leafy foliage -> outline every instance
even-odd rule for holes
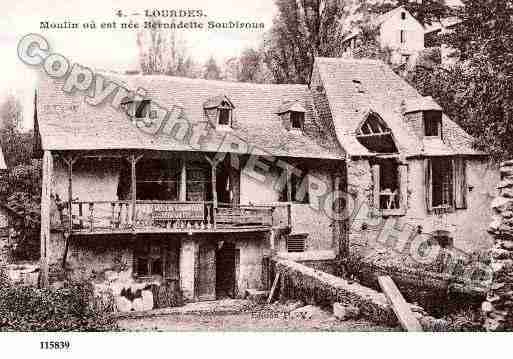
[[[221,78],[221,70],[217,64],[216,60],[212,57],[210,57],[206,62],[204,68],[203,76],[201,76],[205,79],[214,80],[220,80]]]
[[[224,78],[226,80],[243,82],[262,83],[267,83],[272,82],[272,75],[264,62],[264,57],[262,51],[251,48],[244,49],[240,56],[231,58],[226,61]]]
[[[9,209],[14,220],[13,227],[12,248],[14,259],[21,260],[30,260],[37,259],[39,255],[39,234],[40,212],[41,180],[41,161],[32,159],[33,131],[26,132],[19,130],[22,122],[22,110],[18,100],[13,96],[8,96],[1,108],[0,114],[2,121],[2,125],[0,129],[0,139],[5,159],[9,170],[0,176],[0,199]]]
[[[115,320],[109,312],[96,305],[93,297],[91,284],[79,283],[74,283],[60,289],[39,289],[31,287],[23,287],[10,285],[6,280],[4,275],[4,279],[0,278],[0,331],[102,331],[116,329]]]
[[[148,30],[141,30],[137,35],[137,43],[139,50],[139,63],[143,74],[163,74],[172,76],[197,77],[194,61],[188,52],[186,40],[178,38],[176,31],[162,29],[157,26]],[[157,25],[161,23],[157,22]]]
[[[498,159],[513,157],[513,144],[511,138],[513,128],[513,3],[505,0],[463,0],[464,6],[458,11],[458,15],[463,21],[457,30],[442,37],[442,42],[455,49],[460,61],[450,66],[435,65],[431,67],[421,63],[407,74],[407,79],[424,95],[430,95],[441,105],[446,113],[476,139],[476,147],[488,152]]]
[[[290,0],[276,0],[275,3],[279,13],[274,20],[271,28],[264,41],[264,60],[273,75],[275,82],[280,83],[308,83],[315,56],[335,56],[340,50],[340,46],[343,35],[340,21],[344,13],[344,2],[340,0],[304,0],[300,1]]]

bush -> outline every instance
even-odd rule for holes
[[[72,283],[61,289],[41,289],[29,287],[19,287],[11,285],[0,277],[0,331],[103,331],[116,329],[114,317],[103,307],[96,305],[92,292],[92,286],[87,283]]]

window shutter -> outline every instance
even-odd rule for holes
[[[379,165],[376,164],[372,166],[372,170],[373,190],[373,204],[375,214],[379,213],[380,205],[380,169]]]
[[[462,157],[458,157],[453,160],[453,169],[454,181],[453,179],[454,187],[454,204],[456,209],[463,209],[467,208],[467,198],[466,171],[466,162]]]
[[[403,210],[407,210],[407,203],[408,197],[407,199],[408,187],[408,170],[407,165],[399,165],[398,167],[399,181],[399,185],[400,195],[399,193],[400,204],[399,208]]]
[[[432,212],[432,181],[431,160],[429,159],[425,159],[424,162],[424,167],[425,181],[424,185],[425,193],[426,207],[428,212]]]

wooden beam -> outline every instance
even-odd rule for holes
[[[67,157],[63,157],[64,161],[68,167],[68,222],[68,227],[67,236],[65,233],[65,247],[62,262],[62,268],[65,268],[66,264],[67,255],[69,247],[69,243],[71,239],[71,234],[73,229],[72,208],[73,194],[72,185],[73,165],[78,158],[71,155]]]
[[[186,159],[182,157],[181,164],[181,170],[180,183],[180,187],[179,200],[185,202],[186,200],[186,194],[187,176],[186,163]]]
[[[131,192],[132,216],[131,220],[133,229],[135,229],[136,213],[136,202],[137,198],[136,187],[136,165],[138,161],[142,156],[142,155],[136,156],[138,155],[132,154],[129,157],[129,161],[131,165]]]
[[[391,305],[393,310],[397,317],[403,329],[408,330],[406,331],[421,332],[422,331],[422,327],[416,318],[411,310],[410,305],[406,301],[395,284],[391,277],[387,276],[379,276],[378,281],[381,288]]]
[[[50,151],[45,150],[43,154],[42,173],[42,183],[41,206],[41,216],[40,239],[40,276],[39,283],[41,287],[48,287],[49,283],[49,265],[48,260],[50,249],[50,218],[51,198],[53,171],[53,157]]]
[[[217,225],[216,220],[217,211],[218,205],[217,193],[216,174],[216,167],[217,163],[215,161],[213,164],[212,162],[211,173],[212,194],[213,207],[212,210],[213,223],[213,227],[216,228]]]
[[[274,295],[274,293],[277,287],[280,277],[280,272],[278,272],[275,276],[273,284],[267,300],[267,304],[270,304]]]

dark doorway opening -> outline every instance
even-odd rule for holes
[[[235,298],[237,295],[236,275],[238,264],[239,250],[236,248],[234,243],[223,242],[222,246],[216,251],[216,295],[217,299],[227,298]]]

